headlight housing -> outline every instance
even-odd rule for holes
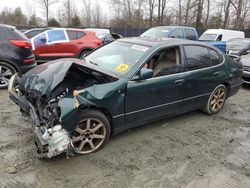
[[[13,89],[14,79],[15,81],[16,75],[16,74],[12,76],[9,81],[8,86],[8,92],[11,93]]]

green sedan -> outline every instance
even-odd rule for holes
[[[79,154],[86,154],[94,152],[102,148],[111,136],[132,128],[163,118],[199,109],[209,114],[216,114],[221,110],[227,98],[237,93],[242,85],[242,65],[217,49],[202,43],[187,40],[171,39],[160,41],[138,38],[124,38],[104,46],[92,52],[82,60],[74,59],[61,59],[43,64],[36,67],[21,77],[14,75],[9,82],[9,96],[20,108],[23,115],[30,117],[35,136],[39,156],[50,158],[64,152],[71,150]]]

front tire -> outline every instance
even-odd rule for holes
[[[77,126],[73,132],[72,135],[71,141],[71,145],[73,148],[75,153],[82,154],[82,155],[92,153],[97,151],[101,149],[106,143],[109,139],[110,133],[110,124],[108,120],[104,114],[99,111],[93,110],[89,110],[87,111],[81,113],[83,114],[80,114],[80,120]]]
[[[0,89],[6,89],[8,86],[9,81],[12,76],[16,73],[16,69],[11,65],[7,63],[4,62],[0,62]]]
[[[206,104],[202,110],[206,113],[212,115],[212,114],[216,114],[221,110],[225,103],[227,95],[227,88],[223,85],[221,84],[217,86],[211,94]]]

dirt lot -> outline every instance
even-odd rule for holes
[[[66,159],[64,155],[50,160],[39,160],[35,155],[35,149],[32,130],[29,126],[29,121],[22,117],[17,107],[8,99],[7,91],[0,91],[0,102],[1,106],[0,113],[0,187],[121,187],[181,187],[194,188],[207,187],[250,188],[250,87],[244,86],[239,93],[228,100],[222,111],[217,115],[213,116],[209,116],[199,111],[192,112],[125,132],[111,139],[104,149],[96,153],[85,156],[78,156]]]

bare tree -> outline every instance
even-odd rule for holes
[[[202,18],[203,2],[203,0],[198,0],[197,9],[196,24],[195,23],[196,28],[201,28],[202,26],[201,20]]]
[[[226,28],[228,21],[229,14],[230,8],[231,0],[227,0],[226,3],[226,5],[224,9],[225,16],[224,14],[224,19],[223,23],[222,28]]]
[[[102,23],[103,16],[100,5],[99,3],[96,3],[94,8],[92,12],[93,14],[92,13],[93,23],[94,27],[101,27],[101,23]]]
[[[92,7],[91,0],[82,0],[83,6],[84,4],[85,15],[85,19],[87,27],[91,27],[91,9]]]
[[[179,19],[179,25],[183,24],[182,23],[182,0],[180,0],[178,1],[179,13],[178,15]]]
[[[155,0],[150,0],[148,1],[149,7],[149,26],[152,27],[153,23],[152,25],[153,21],[153,18],[155,6]]]
[[[46,21],[48,27],[49,15],[49,7],[54,4],[58,2],[57,0],[37,0],[37,1],[45,11],[46,17]]]
[[[210,14],[210,0],[207,0],[207,11],[206,15],[205,24],[207,26]]]
[[[188,18],[189,12],[191,8],[191,0],[188,0],[186,5],[185,14],[185,27],[188,23]]]

